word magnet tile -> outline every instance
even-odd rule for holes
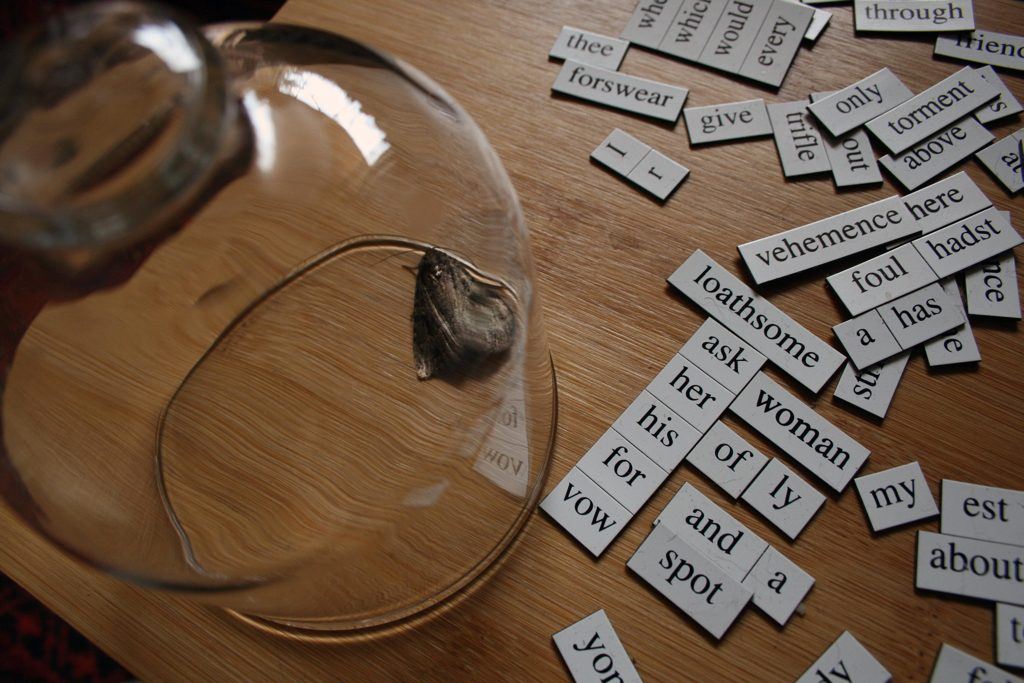
[[[612,70],[618,70],[629,46],[628,41],[608,37],[567,26],[563,27],[549,53],[549,57],[557,59],[572,59],[579,62]]]
[[[765,437],[838,493],[843,490],[868,457],[869,450],[833,425],[762,372],[753,379],[734,401],[732,411]]]
[[[882,176],[866,131],[861,127],[837,137],[825,137],[824,142],[834,181],[837,187],[846,187],[882,183]],[[825,92],[823,93],[811,93],[810,99],[812,104],[834,93]]]
[[[766,360],[762,354],[730,332],[713,318],[708,318],[680,350],[679,354],[697,364],[712,378],[733,394],[738,393],[760,369]]]
[[[914,220],[916,230],[926,234],[969,216],[991,206],[991,202],[988,198],[965,172],[962,171],[900,198]]]
[[[965,314],[965,322],[951,332],[937,337],[925,343],[924,348],[927,361],[930,367],[979,362],[981,357],[970,323]],[[963,313],[963,301],[955,278],[951,277],[941,281],[940,285],[949,298],[957,304]]]
[[[939,278],[946,278],[992,257],[1014,248],[1022,242],[1022,238],[997,209],[990,207],[961,222],[954,223],[916,239],[912,243]]]
[[[835,389],[834,396],[871,414],[883,419],[888,411],[909,359],[909,352],[902,352],[876,365],[860,370],[855,369],[852,363],[846,364]]]
[[[690,141],[692,145],[765,136],[773,134],[763,98],[732,103],[685,108],[683,113]]]
[[[540,504],[541,508],[594,556],[598,557],[631,519],[632,514],[595,483],[579,467],[573,467]]]
[[[855,486],[872,528],[876,532],[929,518],[938,515],[938,509],[919,464],[914,462],[854,479]]]
[[[814,268],[914,235],[921,230],[899,197],[893,196],[805,225],[739,245],[738,249],[746,267],[759,285]]]
[[[613,422],[613,428],[629,442],[639,448],[642,452],[667,473],[671,473],[687,455],[701,437],[701,432],[692,426],[648,391],[644,389],[624,412]]]
[[[891,679],[891,675],[865,647],[848,631],[844,631],[837,639],[810,667],[795,683],[815,683],[837,681],[854,681],[866,683],[888,683]]]
[[[944,479],[942,483],[941,516],[940,528],[942,533],[1020,546],[1024,546],[1024,491],[975,484]]]
[[[999,90],[987,82],[970,67],[965,67],[903,103],[866,123],[867,128],[894,154],[898,154],[961,119],[999,95]],[[913,5],[926,0],[903,0]]]
[[[653,462],[638,448],[625,439],[616,430],[609,428],[575,465],[631,513],[635,514],[668,476],[667,472]]]
[[[740,497],[792,540],[798,536],[824,503],[826,497],[801,478],[777,458],[772,458]]]
[[[554,634],[552,638],[576,683],[597,683],[615,681],[622,683],[641,683],[641,679],[603,609],[602,609]]]
[[[640,0],[625,29],[621,32],[620,37],[632,43],[653,49],[657,49],[662,39],[683,3],[683,0],[655,0],[649,3]]]
[[[855,316],[935,282],[938,278],[924,259],[912,244],[905,244],[826,278],[828,285],[845,306],[850,314]]]
[[[917,537],[916,572],[916,588],[995,602],[1004,602],[1012,604],[1024,604],[1024,547],[967,538],[919,530]]]
[[[784,176],[788,178],[827,172],[831,169],[823,139],[823,133],[819,130],[816,120],[808,113],[807,102],[799,100],[791,102],[776,103],[767,106],[769,119],[771,124],[775,143],[779,156]]]
[[[938,175],[969,157],[993,140],[994,136],[972,116],[967,116],[898,154],[882,156],[877,162],[888,171],[908,190],[914,190]]]
[[[727,0],[666,0],[666,6],[670,6],[676,11],[662,30],[662,34],[652,47],[667,54],[691,61],[698,61],[718,21],[726,9]],[[654,11],[658,6],[657,2],[648,2],[640,0],[637,5],[637,13]]]
[[[494,425],[484,447],[479,449],[479,455],[474,464],[474,469],[493,483],[514,496],[524,499],[527,495],[530,471],[527,425],[524,419],[525,412],[525,400],[522,383],[518,382],[511,386],[504,403],[498,413],[500,417]]]
[[[985,80],[999,90],[1000,95],[977,110],[974,115],[979,122],[987,124],[1020,113],[1024,108],[990,65],[976,68],[976,72]]]
[[[833,326],[833,332],[849,357],[851,365],[858,369],[867,369],[900,353],[903,349],[886,325],[877,309],[872,309],[860,315]]]
[[[811,391],[817,393],[842,365],[844,356],[751,289],[731,273],[700,250],[696,250],[668,279],[669,284],[689,298],[737,336]]]
[[[996,661],[1000,665],[1024,668],[1024,607],[1002,603],[996,605],[995,620]]]
[[[1021,319],[1020,299],[1017,282],[1015,258],[1012,251],[1008,251],[967,270],[964,277],[965,285],[967,310],[970,315],[977,315]],[[1009,223],[1008,212],[1001,212]]]
[[[833,13],[816,8],[815,9],[810,25],[809,25],[803,39],[815,43],[830,21]]]
[[[732,73],[738,73],[747,55],[754,43],[755,37],[771,9],[772,2],[761,0],[750,2],[738,2],[734,0],[727,0],[725,12],[712,31],[699,59],[699,63]]]
[[[770,545],[741,583],[752,591],[754,605],[781,626],[785,625],[812,587],[814,583],[814,578]]]
[[[817,13],[820,11],[789,0],[775,0],[771,5],[770,9],[740,67],[738,73],[742,76],[777,87],[781,85],[798,50],[802,40],[807,34]],[[733,2],[737,6],[741,6],[741,2]]]
[[[882,306],[878,310],[884,322],[902,348],[906,350],[931,339],[964,323],[965,319],[959,301],[950,298],[938,283],[934,283]]]
[[[911,98],[914,94],[888,68],[884,68],[861,80],[824,98],[816,100],[809,105],[808,109],[833,136],[840,136],[858,127]]]
[[[853,5],[856,31],[891,32],[926,32],[949,31],[969,31],[975,28],[972,0],[954,0],[950,2],[942,0],[855,0]]]
[[[951,57],[972,62],[976,62],[1018,71],[1024,71],[1024,36],[976,30],[970,33],[961,33],[950,35],[941,35],[936,38],[934,54]]]
[[[599,146],[592,151],[591,158],[624,177],[628,175],[651,150],[649,146],[616,127]]]
[[[994,683],[1024,683],[1024,679],[1015,676],[997,667],[947,644],[943,644],[938,653],[929,682],[934,683],[950,683],[962,681],[969,683],[976,681],[980,683],[990,681]]]
[[[687,462],[709,479],[734,499],[738,498],[768,462],[768,457],[761,453],[722,421],[717,421],[687,455]]]
[[[567,59],[552,86],[553,91],[619,109],[674,123],[678,118],[688,93],[687,89],[633,76]]]
[[[673,192],[689,173],[688,169],[619,129],[615,129],[591,154],[591,158],[663,201]]]
[[[654,528],[626,564],[630,569],[717,639],[722,637],[751,599],[752,592],[693,547],[679,538],[666,525],[662,524]]]
[[[708,430],[734,399],[734,394],[728,391],[690,361],[677,353],[649,384],[646,390],[656,397],[695,428],[702,433]]]
[[[678,538],[694,547],[733,578],[741,582],[769,546],[766,542],[690,484],[685,483],[658,516],[655,523],[667,525]]]
[[[976,153],[978,159],[1006,189],[1010,194],[1015,194],[1024,188],[1024,174],[1022,174],[1022,161],[1020,149],[1021,143],[1024,138],[1024,128],[999,140],[990,146]]]

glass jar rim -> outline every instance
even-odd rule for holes
[[[173,10],[154,3],[120,0],[108,3],[90,3],[74,9],[15,39],[6,49],[0,68],[0,102],[7,102],[0,114],[0,149],[17,131],[19,125],[30,112],[53,105],[45,99],[51,75],[62,76],[56,70],[68,67],[89,79],[105,70],[111,55],[95,50],[98,41],[121,38],[139,48],[138,55],[153,54],[161,67],[185,76],[178,81],[185,85],[174,100],[181,109],[181,123],[156,161],[135,178],[130,178],[107,196],[83,200],[68,193],[44,204],[4,191],[4,167],[0,163],[0,242],[31,251],[94,249],[137,242],[166,227],[169,207],[199,190],[214,172],[240,109],[230,93],[227,73],[220,54],[199,30]],[[148,121],[138,126],[139,139],[125,141],[124,155],[130,155],[146,142]],[[89,169],[92,174],[118,173],[116,158],[104,169],[102,161]],[[42,74],[46,79],[33,85],[26,82],[27,74]],[[67,59],[83,52],[85,58],[69,66]]]

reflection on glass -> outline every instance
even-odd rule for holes
[[[262,173],[269,173],[274,169],[277,156],[277,142],[276,131],[271,107],[267,100],[260,98],[252,91],[247,91],[243,97],[242,102],[248,117],[253,133],[255,153],[255,164]]]
[[[170,24],[153,24],[142,26],[135,29],[132,36],[135,43],[150,50],[158,56],[166,67],[172,72],[184,74],[196,72],[201,66],[198,56],[182,32],[177,26]]]
[[[345,91],[335,83],[316,73],[290,68],[284,71],[278,83],[279,91],[296,99],[333,120],[346,131],[363,156],[368,165],[372,166],[390,147],[385,134],[378,126],[373,116],[363,112],[361,103],[351,99]]]

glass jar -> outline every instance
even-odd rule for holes
[[[0,64],[0,237],[10,265],[0,306],[21,313],[6,329],[0,486],[7,502],[40,532],[83,561],[137,584],[182,592],[238,612],[254,623],[301,635],[377,629],[422,615],[474,583],[503,555],[535,507],[548,462],[557,404],[525,226],[515,194],[500,163],[472,119],[436,85],[412,67],[338,35],[284,24],[225,24],[198,30],[160,6],[117,2],[80,8],[10,45]]]

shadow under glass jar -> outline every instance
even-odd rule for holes
[[[0,241],[42,277],[48,298],[21,335],[3,383],[1,487],[7,503],[44,534],[81,560],[135,583],[188,593],[293,634],[349,632],[392,624],[430,610],[475,581],[502,555],[534,509],[546,471],[555,421],[554,377],[543,334],[526,229],[509,179],[475,123],[438,86],[410,67],[337,35],[283,24],[224,24],[197,31],[159,6],[113,3],[83,7],[9,47],[0,84]]]

